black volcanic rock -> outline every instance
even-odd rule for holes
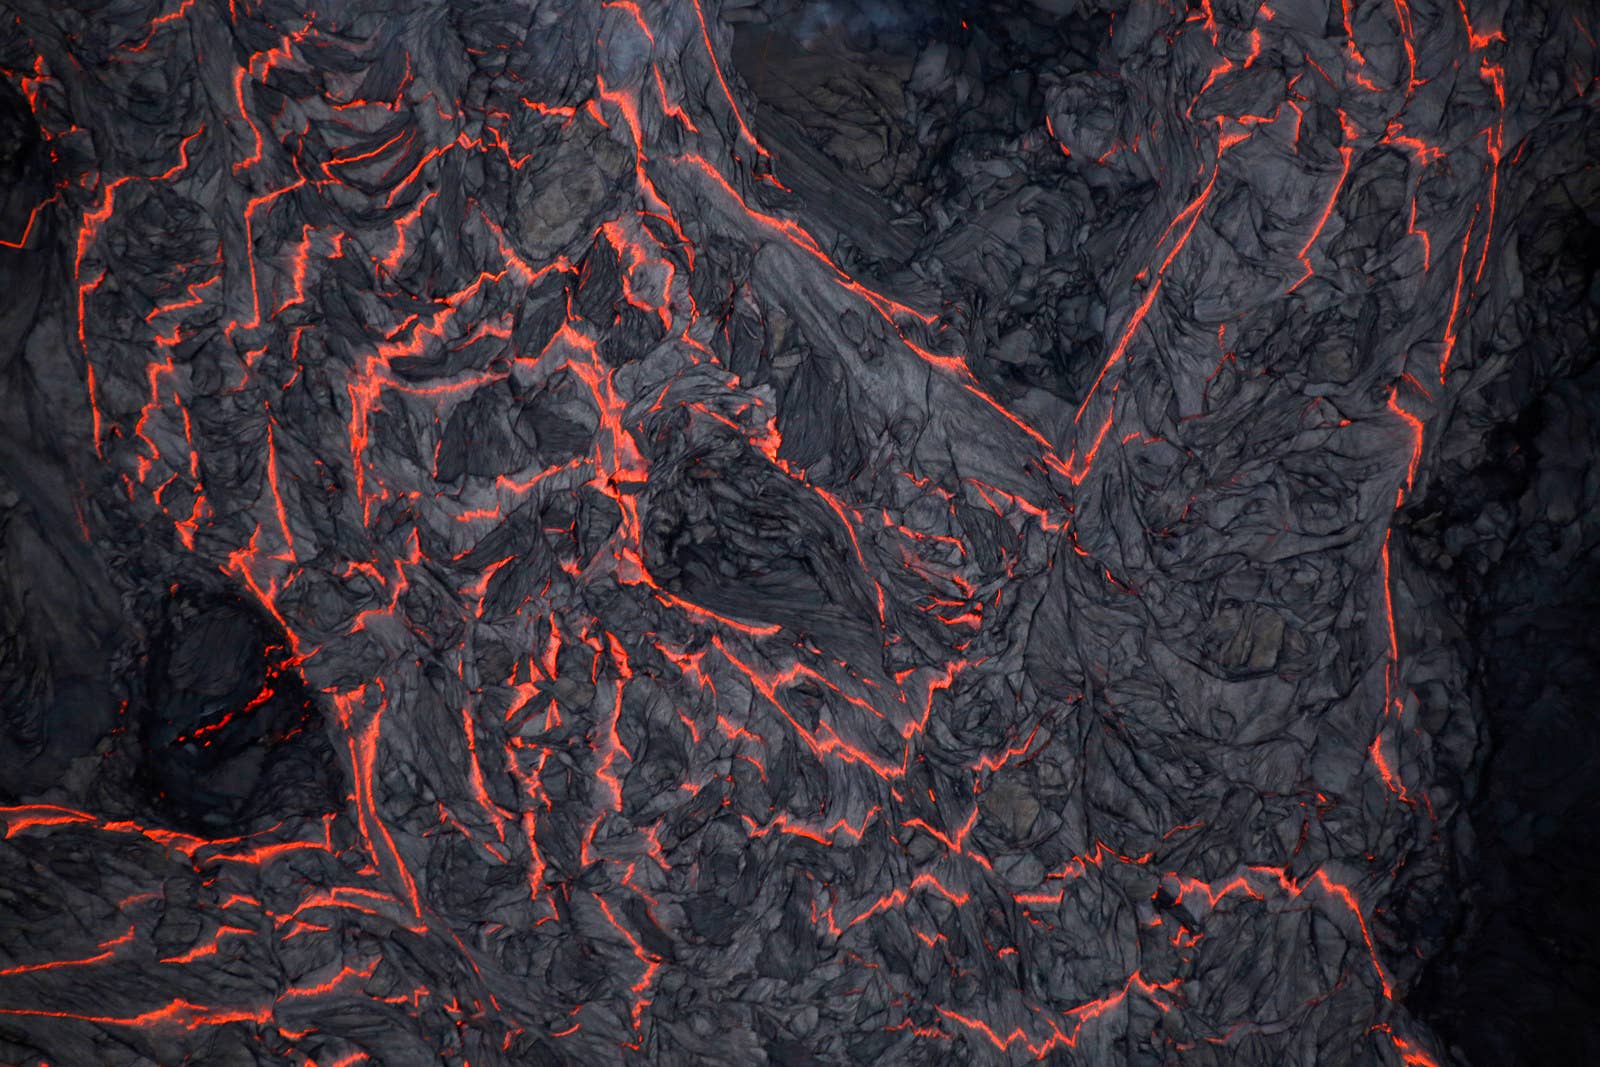
[[[146,0],[107,7],[17,4],[0,36],[0,1064],[1400,1064],[1586,1062],[1600,1056],[1594,1013],[1594,680],[1599,201],[1594,12],[1549,0],[1170,5],[1062,0],[626,0],[297,6],[277,0]]]

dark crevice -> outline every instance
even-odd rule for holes
[[[241,600],[177,590],[167,603],[148,652],[149,671],[136,715],[137,780],[158,817],[179,829],[215,836],[241,835],[286,818],[316,816],[336,809],[343,791],[323,717],[297,673],[287,637]]]

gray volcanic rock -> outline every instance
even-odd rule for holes
[[[20,2],[0,30],[0,801],[0,1062],[22,1064],[1509,1064],[1592,1059],[1594,822],[1595,536],[1600,216],[1594,12],[1548,1],[1225,4],[705,0],[297,5],[277,0],[149,0],[102,7]]]

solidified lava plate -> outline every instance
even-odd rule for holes
[[[1600,307],[1600,15],[1567,0],[830,0],[486,0],[294,4],[277,0],[13,0],[0,19],[0,1063],[24,1065],[1016,1064],[1253,1065],[1594,1062],[1590,955],[1526,980],[1496,925],[1548,917],[1549,941],[1583,946],[1588,838],[1559,832],[1596,795],[1582,768],[1597,649],[1583,634],[1600,535],[1594,342]]]

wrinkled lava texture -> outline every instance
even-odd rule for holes
[[[15,0],[0,23],[0,1063],[26,1065],[786,1064],[1489,1065],[1600,1062],[1595,1016],[1600,543],[1596,329],[1600,316],[1600,11],[1572,0],[1010,0],[411,1]]]

